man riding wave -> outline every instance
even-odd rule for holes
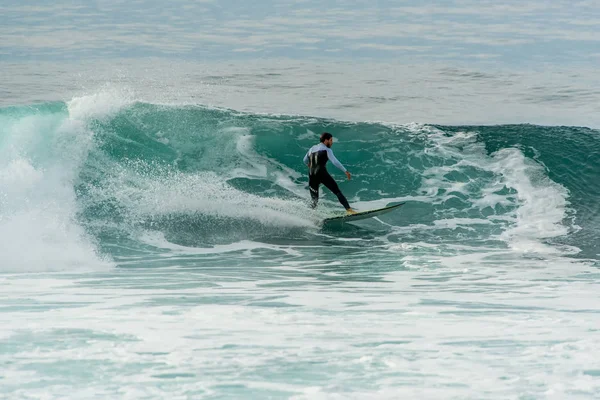
[[[339,201],[350,215],[357,213],[350,206],[347,200],[340,190],[337,184],[328,172],[326,168],[327,161],[331,161],[331,163],[344,172],[350,181],[351,175],[341,163],[337,159],[334,155],[331,149],[333,142],[333,137],[329,132],[324,132],[321,136],[320,143],[310,148],[305,156],[303,161],[309,168],[309,187],[312,201],[310,206],[314,209],[317,205],[319,196],[319,187],[321,183],[327,187],[332,193],[336,195]]]

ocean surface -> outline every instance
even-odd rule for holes
[[[269,14],[285,3],[268,2],[254,8],[229,1],[218,7],[212,1],[154,9],[146,2],[55,7],[40,5],[1,5],[0,84],[0,398],[13,399],[589,399],[600,397],[600,207],[600,82],[593,61],[598,38],[589,34],[599,10],[592,2],[577,2],[589,17],[579,19],[568,3],[515,2],[502,7],[483,3],[405,4],[386,13],[366,3],[296,2],[286,19]],[[319,208],[311,210],[303,156],[325,130],[335,135],[334,153],[353,175],[350,181],[331,165],[329,170],[350,202],[358,211],[406,202],[399,210],[355,224],[323,225],[323,219],[344,212],[334,196],[322,187]],[[555,58],[544,37],[570,51]],[[157,42],[152,26],[163,26],[166,38]],[[193,16],[211,15],[200,27],[190,22]],[[142,7],[153,17],[147,20],[132,12]],[[323,23],[322,38],[307,29]],[[398,28],[408,15],[419,22]],[[309,48],[284,51],[286,43]],[[436,16],[438,27],[425,23]],[[408,40],[414,32],[422,42]]]

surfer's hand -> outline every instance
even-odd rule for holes
[[[351,178],[351,173],[347,171],[345,173],[347,177],[348,180],[352,179]]]

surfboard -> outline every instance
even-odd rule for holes
[[[351,222],[361,220],[378,216],[392,211],[400,207],[406,203],[400,203],[395,205],[394,205],[377,209],[370,210],[359,212],[355,214],[347,214],[336,217],[333,217],[324,219],[324,223],[337,222]]]

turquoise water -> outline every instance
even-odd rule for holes
[[[2,248],[0,355],[2,392],[10,398],[52,397],[185,398],[440,398],[585,398],[599,394],[595,353],[598,349],[597,264],[598,131],[590,128],[528,125],[462,126],[352,122],[313,117],[259,114],[195,105],[160,105],[101,94],[0,109],[0,179],[2,187],[0,225]],[[406,201],[401,210],[351,226],[322,227],[322,218],[343,212],[333,195],[323,190],[320,208],[310,210],[303,154],[325,129],[335,136],[334,152],[354,175],[350,182],[330,168],[352,205],[363,210]]]

